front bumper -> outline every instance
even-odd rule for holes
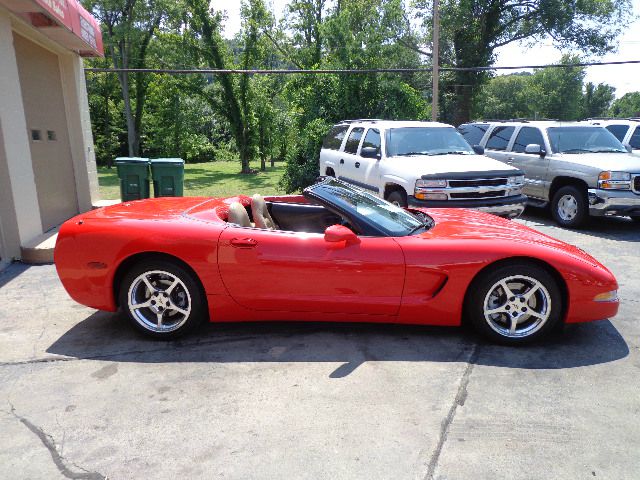
[[[489,199],[473,200],[442,200],[438,201],[432,200],[423,200],[417,199],[413,196],[408,196],[408,205],[411,207],[426,208],[468,208],[473,209],[507,218],[517,218],[521,215],[525,208],[527,199],[526,195],[515,195],[513,196]]]
[[[593,216],[619,215],[626,216],[636,216],[640,217],[640,195],[630,191],[603,190],[601,189],[588,189],[589,214]]]

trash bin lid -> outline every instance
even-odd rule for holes
[[[180,158],[159,158],[155,159],[151,159],[151,163],[165,163],[180,164],[184,164],[184,160]]]
[[[149,163],[149,159],[148,158],[136,157],[118,157],[114,160],[116,164],[128,164],[128,163],[132,164]]]

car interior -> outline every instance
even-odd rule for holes
[[[230,203],[227,222],[236,224],[243,227],[253,227],[257,228],[322,234],[327,227],[336,224],[343,224],[342,219],[337,215],[329,211],[323,206],[315,204],[305,204],[270,202],[265,201],[261,195],[255,194],[251,199],[250,205],[246,206],[239,202]]]

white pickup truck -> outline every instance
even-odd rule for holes
[[[483,155],[483,148],[476,147],[472,148],[452,125],[432,122],[370,120],[345,120],[333,127],[324,140],[320,155],[320,175],[332,176],[372,192],[382,198],[401,206],[473,208],[509,218],[517,218],[524,209],[527,197],[522,194],[524,172]]]

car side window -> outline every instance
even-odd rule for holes
[[[342,126],[335,126],[332,128],[324,139],[322,144],[322,148],[326,149],[335,150],[339,150],[348,129],[347,124]]]
[[[609,125],[605,127],[608,130],[620,141],[622,142],[630,126],[626,125],[615,124],[613,125]]]
[[[463,124],[458,127],[458,131],[462,134],[467,142],[471,145],[479,145],[481,140],[488,129],[489,125],[477,124]]]
[[[376,148],[378,152],[380,152],[381,146],[381,138],[379,130],[370,128],[367,132],[363,142],[362,148],[371,147]]]
[[[524,153],[527,145],[532,144],[536,144],[540,145],[543,150],[545,147],[543,137],[539,129],[531,127],[523,127],[519,132],[514,142],[512,149],[513,152]]]
[[[357,154],[358,146],[362,137],[363,131],[364,133],[364,128],[360,127],[356,127],[358,128],[353,128],[348,138],[344,148],[344,153]]]
[[[491,133],[487,142],[486,147],[487,149],[496,150],[506,150],[507,146],[512,135],[516,127],[510,126],[499,126],[494,129]]]
[[[637,126],[631,136],[629,142],[630,146],[634,149],[640,149],[640,126]]]

